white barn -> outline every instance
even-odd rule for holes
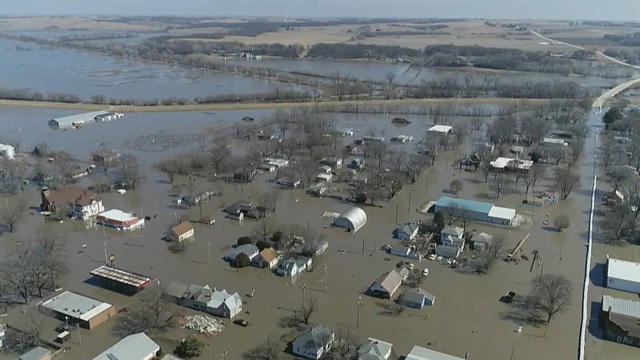
[[[607,273],[606,284],[608,288],[640,294],[640,263],[633,262],[610,258],[607,258]]]
[[[334,220],[333,225],[339,227],[346,229],[355,233],[360,229],[366,224],[367,218],[366,213],[361,209],[356,207],[352,207],[344,212],[338,217]]]

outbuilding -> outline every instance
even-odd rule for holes
[[[333,224],[334,226],[343,228],[349,231],[356,232],[360,229],[366,224],[367,218],[366,213],[361,209],[356,207],[352,207],[344,212],[337,218],[334,220]]]
[[[404,306],[416,309],[421,309],[425,306],[433,306],[435,302],[435,297],[421,288],[411,288],[404,292],[402,298],[402,303]]]
[[[640,294],[640,263],[637,263],[618,259],[608,258],[607,261],[607,287],[610,288],[633,293]]]
[[[53,356],[52,352],[49,350],[40,346],[38,346],[19,356],[18,356],[17,360],[52,360]]]
[[[96,219],[98,224],[114,228],[118,230],[128,231],[135,230],[144,226],[145,220],[137,217],[132,214],[116,209],[112,209],[103,212],[98,215]]]
[[[72,324],[78,324],[83,328],[92,329],[115,315],[115,309],[111,304],[103,302],[81,295],[69,291],[65,291],[42,303],[42,307],[55,313],[58,318]]]

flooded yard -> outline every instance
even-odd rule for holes
[[[32,209],[17,225],[17,233],[0,237],[0,254],[10,254],[16,240],[27,241],[43,233],[52,233],[65,240],[65,260],[70,269],[61,283],[65,288],[112,303],[119,309],[135,305],[143,294],[129,297],[98,287],[89,282],[89,272],[104,263],[105,253],[115,255],[116,266],[159,279],[161,288],[172,281],[209,285],[239,293],[247,302],[240,317],[251,324],[245,328],[226,322],[226,329],[214,338],[202,338],[207,343],[202,358],[220,358],[226,350],[228,359],[240,359],[243,352],[270,336],[276,339],[289,340],[295,335],[294,329],[282,325],[282,319],[293,316],[300,308],[303,296],[317,299],[318,309],[312,316],[312,322],[354,328],[361,339],[375,337],[391,342],[397,354],[406,354],[413,345],[425,346],[462,357],[469,351],[472,359],[540,359],[568,359],[575,356],[580,306],[579,289],[585,254],[584,245],[590,184],[584,184],[568,201],[544,207],[522,205],[522,184],[517,186],[517,192],[502,195],[496,204],[513,208],[527,219],[526,224],[514,229],[473,223],[468,228],[505,236],[507,251],[528,233],[525,254],[538,250],[544,262],[543,273],[563,274],[573,280],[575,289],[570,310],[554,319],[548,327],[535,327],[515,321],[510,307],[498,301],[508,289],[526,295],[529,282],[539,276],[541,268],[524,260],[517,265],[499,260],[488,275],[468,274],[430,260],[413,261],[420,272],[426,267],[431,271],[419,286],[437,297],[435,306],[421,310],[406,309],[398,315],[383,315],[384,307],[391,302],[363,295],[364,291],[380,274],[407,259],[389,255],[381,250],[383,245],[397,242],[390,235],[396,224],[427,217],[414,210],[423,202],[437,199],[455,178],[465,184],[458,197],[494,202],[493,195],[479,174],[460,170],[453,163],[469,146],[443,153],[416,183],[408,186],[384,207],[362,206],[368,217],[367,224],[355,234],[332,228],[322,214],[326,211],[341,212],[353,205],[333,198],[314,198],[300,190],[278,190],[277,211],[265,222],[246,219],[242,223],[223,217],[222,208],[238,200],[255,200],[259,194],[275,187],[270,174],[261,174],[253,183],[241,185],[198,180],[222,193],[200,207],[183,210],[175,206],[176,195],[164,174],[152,167],[162,159],[200,147],[199,141],[188,141],[201,133],[231,128],[246,115],[259,119],[270,115],[269,111],[246,111],[159,113],[128,113],[120,120],[102,124],[90,124],[79,130],[53,131],[46,126],[51,117],[68,114],[62,110],[26,108],[3,108],[0,112],[0,134],[19,140],[21,151],[28,151],[36,144],[46,142],[50,149],[66,151],[86,162],[99,144],[139,157],[140,171],[145,177],[138,188],[123,195],[111,193],[102,196],[106,208],[118,208],[152,218],[143,229],[132,233],[122,233],[101,228],[89,229],[81,222],[66,220],[63,224],[46,221]],[[329,243],[329,250],[314,261],[313,271],[304,273],[294,281],[257,268],[233,269],[221,259],[240,236],[262,233],[265,226],[305,225],[323,235]],[[409,116],[410,125],[403,128],[392,126],[389,116],[331,114],[336,126],[359,129],[358,137],[370,132],[387,137],[405,134],[419,138],[431,122],[424,116]],[[67,360],[84,360],[99,353],[119,339],[112,331],[116,318],[92,331],[81,330],[82,347],[75,337],[69,342],[71,349],[62,356]],[[171,253],[162,237],[180,215],[191,217],[212,216],[217,219],[214,226],[195,224],[195,240],[180,254]],[[182,330],[172,329],[151,335],[166,351],[170,351],[187,334]],[[574,214],[570,228],[560,233],[542,224],[560,213]],[[141,137],[162,138],[167,136],[178,137],[171,147],[136,147]],[[38,189],[32,186],[25,193],[29,206],[36,207],[40,203]],[[47,317],[42,335],[51,337],[55,321]],[[546,179],[536,185],[536,191],[544,191],[551,183]],[[249,141],[233,140],[233,147],[248,146]],[[153,281],[144,292],[156,291],[157,283]],[[174,185],[186,184],[187,178],[177,177]],[[9,319],[21,317],[16,307]],[[92,176],[79,184],[91,185]],[[176,311],[189,313],[193,311],[175,307]],[[413,144],[407,144],[402,146],[413,152]],[[523,326],[523,333],[517,334],[518,326]],[[254,288],[255,297],[247,297]]]

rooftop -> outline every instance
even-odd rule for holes
[[[493,206],[493,204],[485,202],[481,202],[472,200],[464,199],[453,198],[445,196],[441,196],[436,203],[436,207],[456,208],[462,210],[471,211],[480,213],[484,213],[488,214]]]
[[[184,221],[183,222],[173,227],[172,230],[175,234],[180,235],[184,234],[194,229],[192,225],[188,222]]]
[[[62,293],[42,303],[43,307],[61,314],[85,321],[92,319],[95,316],[112,307],[111,304],[102,302],[85,296],[68,291]]]
[[[95,360],[133,360],[148,359],[151,354],[155,355],[160,349],[159,345],[156,343],[144,333],[138,333],[127,336],[97,356],[92,359]]]
[[[98,215],[101,216],[105,218],[123,222],[133,220],[137,219],[136,218],[136,217],[129,213],[116,209],[112,209],[103,212]]]
[[[408,355],[405,360],[465,360],[462,358],[458,357],[439,352],[418,346],[414,346],[410,353]]]
[[[56,190],[50,190],[49,195],[46,197],[49,202],[54,203],[64,203],[76,205],[85,206],[90,204],[94,201],[98,201],[99,200],[98,196],[94,193],[79,186],[74,185],[70,185],[62,189]]]
[[[489,216],[490,216],[494,218],[507,219],[512,219],[515,217],[516,213],[515,209],[507,208],[503,207],[493,206],[489,212]]]
[[[393,344],[384,341],[373,338],[369,338],[366,342],[359,347],[358,352],[358,360],[376,360],[387,359],[391,352]]]
[[[444,125],[435,125],[428,129],[429,132],[431,132],[448,133],[452,130],[452,126]]]
[[[89,121],[93,121],[96,117],[108,114],[108,111],[93,111],[95,112],[90,112],[71,115],[62,117],[55,118],[52,120],[61,125],[70,125],[76,123],[80,123]]]
[[[625,299],[617,298],[612,297],[608,295],[604,295],[602,299],[602,307],[603,311],[608,311],[608,312],[622,315],[634,318],[640,319],[640,302]]]
[[[50,351],[45,348],[38,346],[18,357],[18,360],[40,360],[44,358],[46,356],[51,354],[51,351]]]
[[[612,278],[634,282],[640,282],[640,263],[638,263],[622,260],[610,258],[608,260],[607,273],[607,277]]]
[[[91,275],[110,280],[115,281],[127,285],[135,287],[139,289],[145,286],[151,281],[150,277],[110,266],[103,265],[98,268],[90,272]]]

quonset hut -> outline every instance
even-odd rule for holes
[[[334,220],[333,225],[339,227],[346,229],[349,231],[356,232],[360,229],[366,224],[367,218],[366,213],[361,209],[356,207],[352,207],[344,212],[338,217]]]

